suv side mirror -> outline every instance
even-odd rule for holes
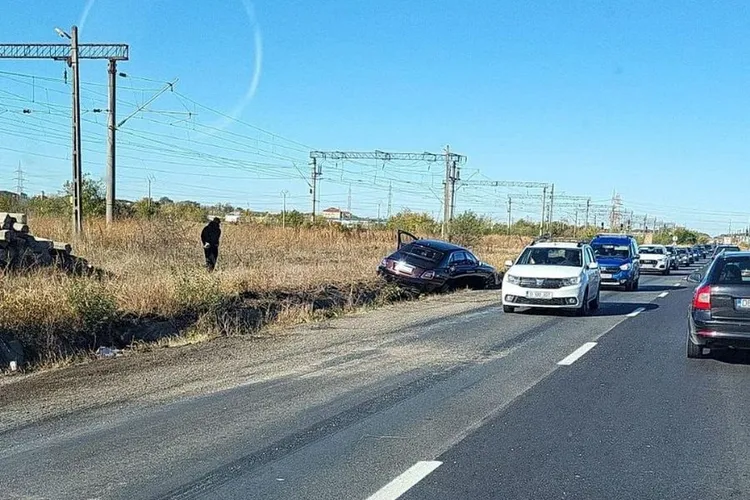
[[[596,262],[592,262],[588,264],[588,269],[593,269],[591,270],[597,269],[599,268],[599,264]]]
[[[640,258],[640,254],[635,254],[634,257],[635,260],[639,260]]]
[[[513,265],[513,261],[511,260],[506,260],[504,264],[505,264],[506,267],[512,267]]]
[[[692,273],[687,277],[687,281],[691,283],[699,283],[702,281],[703,277],[702,273],[700,271],[696,271]]]

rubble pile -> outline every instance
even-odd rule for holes
[[[91,266],[85,260],[73,255],[71,245],[67,243],[57,242],[44,238],[36,237],[31,234],[27,222],[27,214],[0,212],[0,269],[11,270],[28,270],[38,267],[56,266],[68,272],[82,273],[90,270]]]

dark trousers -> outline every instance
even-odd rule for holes
[[[206,263],[206,267],[209,272],[213,271],[216,265],[218,258],[218,246],[212,245],[204,249]]]

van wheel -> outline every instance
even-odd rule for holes
[[[515,307],[513,306],[503,305],[503,312],[506,313],[514,313],[515,311]]]

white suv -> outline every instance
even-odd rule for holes
[[[581,316],[586,315],[590,310],[599,308],[601,276],[591,245],[580,242],[549,241],[545,239],[536,241],[525,248],[515,263],[509,261],[505,263],[509,268],[503,277],[502,292],[503,312],[512,313],[517,307],[574,309]]]

